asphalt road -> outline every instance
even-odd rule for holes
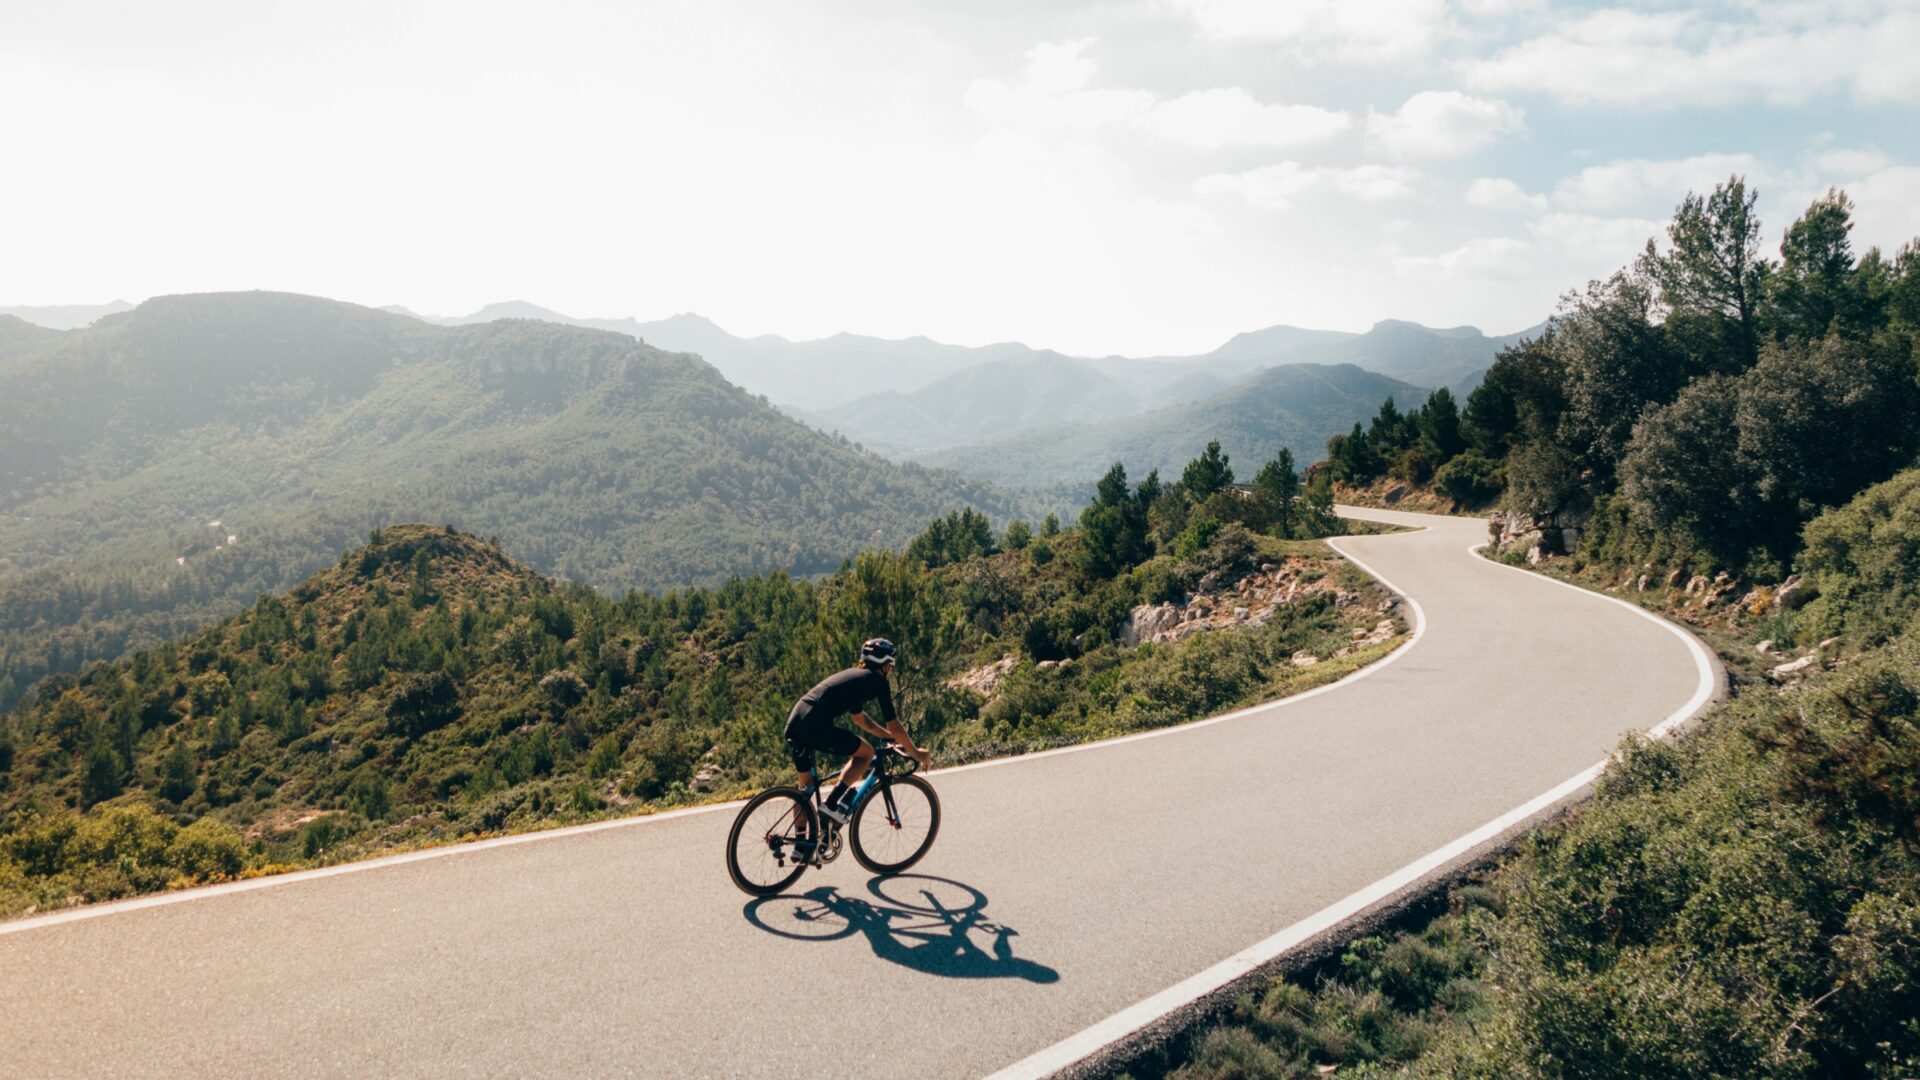
[[[1322,695],[1155,737],[932,775],[947,814],[938,843],[913,876],[875,880],[848,856],[800,879],[794,896],[750,903],[728,882],[721,855],[731,810],[636,822],[242,890],[181,894],[161,904],[51,924],[0,925],[0,1075],[25,1077],[409,1075],[980,1076],[1022,1059],[1218,962],[1534,798],[1601,759],[1625,731],[1655,726],[1693,697],[1701,679],[1694,657],[1673,633],[1619,605],[1471,557],[1483,521],[1368,512],[1427,530],[1339,542],[1421,605],[1423,637],[1394,661]]]

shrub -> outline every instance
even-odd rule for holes
[[[1460,506],[1471,507],[1483,505],[1498,495],[1505,483],[1499,466],[1477,450],[1468,450],[1455,457],[1437,470],[1434,475],[1435,485],[1440,492]]]
[[[210,818],[202,818],[181,829],[167,848],[167,860],[179,874],[200,878],[232,877],[246,866],[248,855],[243,837],[232,829]]]

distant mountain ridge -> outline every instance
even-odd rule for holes
[[[0,316],[13,316],[37,326],[55,330],[75,329],[87,326],[105,316],[131,310],[135,305],[123,300],[115,300],[105,304],[0,307]]]
[[[924,456],[925,463],[955,470],[1005,487],[1049,487],[1086,481],[1117,460],[1136,478],[1155,468],[1171,476],[1209,440],[1219,440],[1243,480],[1285,446],[1302,466],[1319,458],[1330,435],[1347,431],[1358,418],[1371,416],[1388,396],[1403,402],[1424,400],[1427,390],[1353,366],[1300,363],[1265,369],[1246,381],[1204,399],[1115,420],[1025,431],[983,444],[937,451]]]
[[[1280,325],[1238,334],[1205,355],[1079,358],[1014,342],[975,347],[946,345],[921,337],[891,340],[844,333],[814,341],[797,342],[771,335],[739,339],[701,315],[683,314],[653,322],[624,319],[578,319],[518,300],[488,305],[471,315],[430,319],[445,325],[464,325],[502,317],[531,318],[633,334],[661,348],[700,355],[736,384],[761,395],[824,430],[837,431],[889,455],[912,458],[1001,434],[1056,423],[1111,419],[1193,401],[1221,391],[1263,369],[1292,363],[1351,364],[1419,387],[1470,390],[1501,348],[1539,334],[1544,323],[1513,334],[1491,337],[1472,327],[1431,328],[1400,320],[1382,320],[1363,334]]]

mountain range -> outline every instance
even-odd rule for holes
[[[1219,441],[1242,479],[1250,479],[1256,469],[1285,446],[1302,466],[1320,458],[1329,437],[1372,415],[1387,397],[1402,402],[1424,401],[1427,390],[1350,364],[1290,363],[1262,370],[1245,380],[1199,400],[1115,419],[1037,427],[977,445],[956,447],[923,455],[924,462],[1008,487],[1050,487],[1093,475],[1119,460],[1136,479],[1154,468],[1170,479],[1209,440]]]
[[[692,355],[663,352],[623,334],[517,319],[448,327],[318,298],[270,292],[160,297],[82,329],[56,332],[0,317],[0,680],[21,689],[35,677],[198,625],[302,579],[382,523],[426,519],[501,538],[539,570],[613,590],[718,582],[735,573],[828,571],[860,548],[902,545],[936,515],[969,505],[1002,521],[1042,505],[949,473],[894,463],[790,419]]]
[[[838,432],[888,456],[927,461],[965,460],[945,451],[1071,422],[1098,423],[1208,398],[1263,370],[1289,364],[1354,365],[1424,390],[1445,386],[1464,398],[1501,349],[1540,334],[1545,323],[1509,335],[1489,336],[1474,327],[1431,328],[1400,320],[1382,320],[1364,333],[1275,326],[1239,334],[1208,353],[1184,356],[1082,358],[1011,342],[974,347],[947,345],[922,337],[893,340],[843,333],[824,339],[796,342],[776,336],[735,337],[700,315],[684,314],[653,322],[624,319],[577,319],[528,302],[497,303],[462,317],[421,317],[401,307],[387,309],[446,325],[466,325],[501,318],[526,318],[628,333],[667,350],[696,353],[735,383],[823,430]]]

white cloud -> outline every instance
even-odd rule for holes
[[[1201,195],[1237,195],[1256,207],[1287,211],[1309,193],[1331,192],[1362,203],[1379,204],[1412,197],[1421,174],[1409,168],[1374,164],[1345,168],[1303,166],[1299,162],[1288,161],[1235,174],[1216,174],[1200,178],[1193,187]]]
[[[1474,238],[1454,249],[1432,256],[1401,256],[1393,260],[1394,270],[1403,276],[1434,276],[1505,280],[1522,277],[1531,270],[1531,245],[1523,240],[1499,237]]]
[[[1274,42],[1296,57],[1312,60],[1339,60],[1384,63],[1424,58],[1449,27],[1444,0],[1212,0],[1171,0],[1173,6],[1188,11],[1208,35],[1225,38],[1256,38]]]
[[[1054,130],[1090,132],[1137,115],[1153,105],[1155,96],[1145,91],[1109,89],[1083,89],[1098,69],[1094,61],[1081,55],[1089,41],[1056,44],[1042,43],[1028,50],[1025,78],[1018,86],[991,79],[975,80],[963,94],[963,103],[974,113],[1002,127],[1041,131]]]
[[[1003,128],[1042,132],[1067,132],[1086,135],[1127,123],[1170,141],[1206,149],[1232,145],[1295,147],[1326,141],[1353,126],[1353,118],[1344,112],[1303,105],[1263,104],[1239,87],[1215,88],[1191,92],[1167,102],[1149,91],[1088,87],[1099,66],[1083,52],[1092,42],[1084,40],[1064,43],[1042,43],[1027,51],[1025,76],[1017,85],[994,79],[976,79],[963,94],[963,103],[975,114]]]
[[[1734,174],[1746,176],[1750,188],[1763,185],[1773,176],[1767,166],[1751,154],[1709,154],[1674,160],[1629,159],[1588,167],[1558,183],[1552,199],[1556,206],[1580,210],[1603,210],[1633,207],[1671,209],[1689,192],[1705,194]]]
[[[1599,267],[1626,265],[1642,250],[1646,241],[1664,234],[1664,223],[1657,220],[1637,218],[1609,218],[1577,213],[1551,213],[1529,223],[1528,231],[1541,246],[1571,257],[1584,265]]]
[[[1381,203],[1412,197],[1415,193],[1414,185],[1421,174],[1414,169],[1376,164],[1368,164],[1345,169],[1327,169],[1322,171],[1337,189],[1365,203]]]
[[[1080,54],[1092,42],[1084,40],[1056,44],[1050,43],[1038,44],[1028,51],[1027,85],[1039,93],[1060,95],[1083,88],[1097,70],[1096,62]]]
[[[1897,166],[1883,169],[1846,185],[1846,192],[1855,202],[1855,227],[1851,236],[1856,253],[1876,245],[1889,255],[1905,244],[1920,238],[1920,167]]]
[[[1469,184],[1465,194],[1466,202],[1470,205],[1489,209],[1524,212],[1537,212],[1545,209],[1548,202],[1546,196],[1528,193],[1515,182],[1504,178],[1477,178]]]
[[[1573,103],[1681,107],[1756,102],[1796,104],[1830,92],[1847,91],[1859,102],[1914,102],[1920,99],[1920,65],[1914,62],[1915,45],[1920,43],[1920,14],[1907,4],[1885,9],[1875,3],[1852,7],[1753,1],[1723,21],[1698,12],[1652,14],[1609,8],[1510,47],[1493,56],[1464,62],[1460,67],[1468,84],[1476,89],[1544,92]]]
[[[1523,111],[1501,100],[1477,98],[1455,91],[1428,91],[1413,94],[1395,114],[1370,113],[1366,124],[1370,139],[1389,153],[1404,157],[1437,157],[1460,156],[1486,146],[1500,136],[1523,128]]]
[[[1457,7],[1464,14],[1475,17],[1484,17],[1510,15],[1521,11],[1543,6],[1545,0],[1457,0]]]
[[[1864,176],[1882,169],[1892,163],[1886,155],[1877,150],[1835,149],[1822,152],[1814,157],[1811,164],[1824,178],[1838,180]]]
[[[1353,122],[1348,113],[1303,105],[1260,104],[1241,88],[1221,88],[1193,92],[1154,106],[1137,117],[1139,126],[1170,140],[1210,149],[1230,144],[1289,147],[1318,143],[1345,131]]]
[[[1194,183],[1195,192],[1204,195],[1238,195],[1252,205],[1275,210],[1290,209],[1297,197],[1319,185],[1322,179],[1316,171],[1291,160],[1235,174],[1218,174],[1202,177]]]

